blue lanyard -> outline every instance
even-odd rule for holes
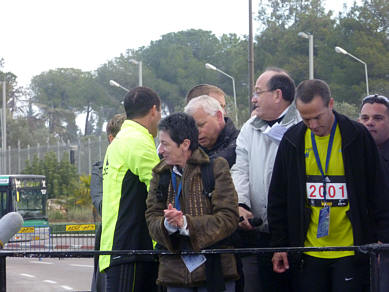
[[[324,189],[323,191],[324,197],[324,201],[326,201],[326,183],[330,181],[329,180],[327,176],[326,176],[331,155],[333,143],[334,138],[337,124],[336,116],[332,127],[329,141],[327,151],[326,161],[325,170],[325,174],[323,171],[315,139],[315,135],[311,132],[311,137],[312,145],[316,161],[320,172],[322,176]]]
[[[176,174],[173,170],[171,176],[172,180],[172,184],[173,186],[175,194],[176,192],[175,201],[175,207],[177,210],[181,210],[180,206],[180,202],[179,198],[181,193],[182,185],[182,180],[181,180],[177,190]]]

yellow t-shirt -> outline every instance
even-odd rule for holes
[[[328,204],[330,208],[329,231],[327,236],[317,238],[317,233],[319,218],[319,213],[324,203],[322,191],[322,177],[316,161],[312,145],[311,136],[311,132],[308,128],[305,135],[305,155],[307,182],[307,197],[306,201],[312,212],[304,246],[309,247],[346,246],[352,246],[354,242],[351,223],[346,214],[350,207],[348,200],[347,191],[345,183],[343,157],[342,158],[341,138],[339,126],[337,125],[327,172],[331,182],[327,184],[328,191],[326,196]],[[323,137],[314,136],[316,143],[323,171],[325,173],[325,168],[327,152],[330,135]],[[328,251],[324,252],[306,252],[308,255],[321,258],[337,258],[347,256],[354,255],[354,251]]]

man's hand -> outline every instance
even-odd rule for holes
[[[287,252],[277,252],[273,254],[272,262],[273,264],[273,271],[277,273],[282,273],[289,269],[289,265],[288,261]]]
[[[239,206],[239,215],[241,218],[242,216],[244,220],[239,223],[239,227],[245,230],[252,230],[253,228],[253,226],[249,223],[248,219],[252,218],[254,217],[252,213],[244,208]]]
[[[175,208],[173,208],[172,204],[169,203],[168,207],[169,208],[164,210],[164,216],[170,225],[175,226],[179,228],[183,227],[184,222],[183,215],[182,211],[180,211]]]

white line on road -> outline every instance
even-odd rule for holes
[[[35,278],[35,276],[33,275],[27,274],[21,273],[23,274],[19,274],[22,276],[31,278]]]
[[[38,261],[30,261],[30,263],[39,264],[44,264],[51,265],[54,264],[50,262]]]
[[[93,268],[94,266],[93,265],[89,265],[75,264],[68,264],[71,266],[78,267],[82,267]]]
[[[73,290],[73,288],[65,285],[62,285],[61,287],[66,290]]]
[[[43,282],[52,284],[56,284],[57,282],[56,281],[48,280],[43,280]]]

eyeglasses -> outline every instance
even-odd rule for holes
[[[385,104],[388,108],[389,106],[389,99],[386,97],[382,95],[374,94],[375,95],[370,95],[365,97],[362,101],[362,105],[364,105],[366,103],[376,103]]]
[[[262,91],[256,91],[253,93],[253,97],[257,98],[262,94],[268,92],[275,91],[273,90],[264,90]]]

